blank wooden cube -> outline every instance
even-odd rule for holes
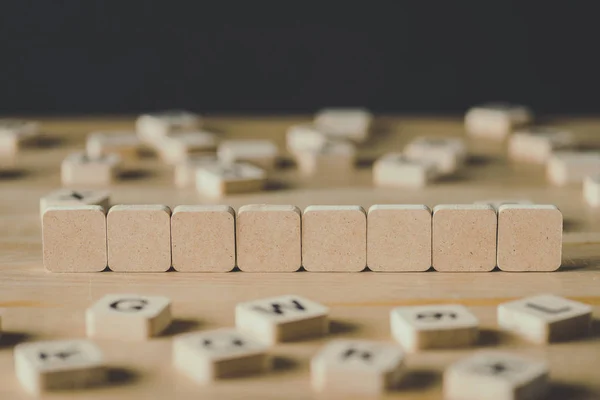
[[[376,186],[391,187],[423,187],[438,176],[437,168],[435,163],[429,160],[411,160],[400,153],[387,153],[375,162],[373,168],[373,180]]]
[[[547,178],[553,185],[562,186],[572,184],[581,183],[586,176],[600,172],[600,152],[587,152],[565,151],[559,151],[552,154],[546,165],[546,172]]]
[[[467,149],[463,139],[459,138],[439,137],[417,137],[406,145],[404,149],[404,156],[409,160],[426,162],[434,164],[438,173],[442,175],[446,175],[454,173],[461,168],[465,161],[467,156]]]
[[[308,206],[304,211],[302,222],[302,259],[304,268],[308,271],[329,272],[360,272],[366,267],[366,214],[363,208],[359,206]]]
[[[101,206],[91,205],[49,207],[44,213],[42,219],[43,263],[46,269],[52,272],[96,272],[104,270],[107,265],[107,243],[105,210]]]
[[[110,294],[103,297],[86,310],[86,328],[87,336],[91,338],[104,339],[133,340],[143,340],[160,335],[171,323],[171,302],[167,297],[159,296],[146,296],[135,294]]]
[[[227,140],[220,143],[217,150],[218,159],[227,164],[233,164],[237,162],[242,162],[249,163],[266,170],[272,170],[275,166],[278,155],[278,149],[274,142],[269,140],[255,139],[241,139],[237,140]]]
[[[122,272],[165,272],[171,267],[171,210],[165,205],[118,205],[111,207],[107,217],[108,263],[111,270]]]
[[[560,267],[562,256],[562,240],[563,216],[559,209],[553,205],[506,204],[499,208],[498,217],[497,265],[503,271],[554,271]]]
[[[0,155],[5,156],[14,156],[20,149],[21,145],[34,138],[39,134],[39,125],[37,122],[13,119],[0,119]]]
[[[164,161],[171,164],[175,164],[183,162],[195,155],[207,155],[216,150],[217,142],[217,136],[213,133],[206,131],[193,131],[191,132],[186,132],[172,133],[165,136],[160,143],[159,152]]]
[[[198,168],[196,174],[196,188],[199,193],[206,196],[216,198],[231,194],[253,192],[262,190],[266,183],[267,175],[265,170],[247,163],[237,163],[230,165],[224,165],[220,163],[203,166]]]
[[[295,272],[301,267],[301,211],[298,207],[291,205],[246,205],[239,208],[237,218],[237,265],[244,272]]]
[[[61,178],[63,185],[70,186],[95,186],[110,185],[117,176],[121,158],[116,154],[110,154],[100,158],[90,159],[83,151],[71,154],[64,159],[61,165]]]
[[[461,305],[427,305],[429,306],[397,307],[391,311],[391,327],[392,335],[402,346],[405,350],[413,352],[426,349],[439,348],[451,348],[471,346],[477,342],[479,334],[478,319],[465,307]]]
[[[589,305],[550,294],[545,294],[525,298],[505,303],[499,305],[497,314],[498,324],[501,328],[512,332],[529,341],[539,344],[568,340],[588,335],[590,330],[592,314],[592,309]]]
[[[496,265],[497,214],[492,206],[485,204],[462,205],[458,204],[455,205],[438,205],[433,209],[432,261],[433,267],[438,271],[475,272],[492,271]]]
[[[329,332],[328,308],[320,304],[296,295],[286,295],[270,298],[255,300],[237,304],[235,311],[236,326],[239,330],[250,333],[258,340],[270,344],[293,341],[324,335]]]
[[[306,124],[299,125],[294,125],[289,128],[286,133],[286,145],[289,152],[294,154],[301,151],[312,150],[317,150],[323,147],[328,140],[326,135],[316,127],[314,125]]]
[[[508,152],[510,158],[516,161],[544,164],[550,157],[553,151],[559,149],[574,145],[574,137],[571,132],[563,129],[548,127],[534,127],[532,128],[519,130],[509,137]]]
[[[106,132],[102,131],[100,132],[94,132],[89,134],[86,141],[86,154],[91,159],[98,159],[113,154],[118,154],[122,157],[134,158],[138,156],[142,143],[140,139],[135,132],[121,131]]]
[[[336,109],[331,109],[323,109],[316,114],[314,120],[314,125],[320,130],[324,132],[329,136],[347,139],[357,142],[365,142],[368,138],[373,116],[368,110],[360,108]]]
[[[136,130],[141,139],[148,144],[157,145],[161,140],[165,136],[169,133],[191,131],[199,129],[202,124],[202,118],[197,114],[181,110],[170,110],[166,111],[146,114],[141,115],[136,121]]]
[[[216,155],[194,155],[183,161],[175,164],[174,175],[174,182],[177,187],[190,187],[195,185],[196,179],[196,174],[199,167],[215,164],[219,164]]]
[[[19,381],[25,390],[31,394],[38,395],[46,391],[70,389],[77,389],[97,385],[104,382],[107,378],[106,370],[103,363],[103,356],[101,351],[93,342],[86,340],[58,340],[54,341],[46,341],[22,343],[17,345],[14,350],[15,373]]]
[[[468,110],[465,116],[465,128],[468,134],[475,137],[479,137],[497,140],[502,140],[515,128],[530,123],[533,119],[532,113],[527,107],[520,105],[513,105],[505,103],[492,103],[474,107]]]
[[[215,380],[264,372],[270,368],[270,360],[267,353],[267,346],[256,341],[248,335],[233,329],[218,329],[214,330],[181,335],[175,338],[173,342],[173,365],[181,372],[200,384],[207,384]]]
[[[110,205],[110,192],[103,190],[93,190],[83,189],[79,190],[63,189],[59,189],[40,198],[40,215],[41,217],[46,209],[53,206],[72,206],[95,205],[101,206],[106,212]]]
[[[323,175],[336,176],[336,174],[346,174],[352,172],[355,166],[356,152],[355,145],[348,141],[336,140],[327,140],[324,145],[317,149],[302,150],[295,153],[295,158],[300,171],[306,175]]]
[[[182,205],[175,208],[171,219],[172,263],[175,270],[183,272],[224,272],[231,271],[235,266],[236,261],[235,244],[235,212],[230,206],[222,205]]]
[[[399,347],[385,343],[366,340],[338,340],[329,341],[311,360],[311,384],[314,390],[318,392],[334,393],[350,395],[381,395],[387,390],[397,388],[404,374],[404,354]]]
[[[588,205],[592,207],[600,207],[600,174],[596,174],[585,177],[583,185],[583,194],[584,198]]]
[[[367,266],[374,271],[427,271],[431,266],[431,248],[432,214],[430,209],[424,205],[374,205],[369,208],[367,219]]]
[[[452,364],[444,372],[443,380],[444,398],[452,400],[526,400],[543,399],[548,389],[549,370],[546,362],[528,358],[514,354],[502,352],[485,351],[477,353]]]

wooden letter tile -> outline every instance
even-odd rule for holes
[[[588,205],[592,207],[600,207],[600,174],[596,174],[585,177],[583,185],[583,190],[584,198]]]
[[[175,208],[171,219],[172,251],[172,264],[175,270],[183,272],[224,272],[231,271],[235,266],[236,261],[235,248],[235,212],[231,207],[224,205],[182,205]]]
[[[290,205],[246,205],[239,208],[237,219],[237,265],[242,271],[251,272],[295,272],[301,267],[301,212],[298,207]]]
[[[497,215],[492,206],[486,204],[458,205],[439,205],[434,208],[433,215],[432,265],[438,271],[473,272],[492,271],[496,264],[496,249]]]
[[[108,263],[111,270],[122,272],[163,272],[168,270],[171,265],[170,221],[171,213],[169,207],[162,205],[118,205],[111,208],[107,217]]]
[[[115,131],[113,132],[94,132],[88,135],[86,143],[86,154],[91,159],[98,159],[114,153],[127,158],[134,158],[138,156],[142,143],[140,139],[135,132],[127,132]]]
[[[273,169],[277,160],[278,154],[278,148],[273,141],[256,139],[247,139],[245,140],[227,140],[220,143],[217,151],[218,159],[225,163],[230,164],[238,162],[246,162],[255,165],[268,171]]]
[[[216,151],[217,139],[216,134],[206,131],[194,131],[190,132],[184,132],[168,134],[163,139],[160,144],[159,152],[163,160],[170,164],[175,164],[183,162],[195,155],[207,155]]]
[[[465,116],[465,127],[468,134],[475,137],[479,137],[497,140],[503,140],[515,128],[530,123],[533,119],[532,112],[525,106],[502,103],[491,103],[469,109]]]
[[[198,168],[218,163],[216,155],[194,155],[183,161],[179,162],[175,165],[174,180],[176,186],[181,188],[186,187],[194,187],[196,180],[196,175]]]
[[[369,210],[367,218],[367,266],[374,271],[427,271],[431,266],[431,246],[432,216],[431,211],[426,205],[372,205]]]
[[[111,154],[95,159],[90,159],[84,152],[80,152],[71,154],[64,159],[61,165],[61,176],[62,184],[66,186],[102,186],[110,185],[116,177],[121,160],[120,156],[116,154]]]
[[[509,140],[508,149],[509,157],[516,161],[544,164],[550,157],[553,151],[558,149],[565,148],[574,144],[574,138],[571,132],[561,129],[549,127],[534,127],[529,129],[520,130],[511,135]]]
[[[316,114],[314,121],[314,125],[320,130],[324,132],[329,136],[333,137],[337,137],[341,139],[348,139],[357,142],[365,142],[368,138],[373,116],[368,110],[359,108],[357,109],[348,109],[323,109]]]
[[[216,198],[231,194],[252,192],[262,190],[266,182],[267,176],[266,171],[253,165],[246,163],[236,163],[231,165],[214,164],[203,166],[198,168],[196,174],[196,188],[199,193],[208,197]]]
[[[404,372],[404,354],[399,347],[385,343],[365,340],[332,340],[311,360],[311,383],[314,390],[318,392],[335,393],[351,395],[379,395],[388,390],[398,387]]]
[[[410,160],[401,153],[387,153],[375,162],[373,168],[373,180],[375,185],[385,187],[423,187],[438,176],[437,168],[434,162],[426,160]]]
[[[467,157],[467,149],[463,139],[447,137],[418,137],[407,144],[404,150],[404,155],[408,160],[432,163],[436,166],[437,174],[446,175],[454,173],[462,167]]]
[[[141,139],[145,142],[152,145],[158,145],[164,136],[170,133],[177,132],[193,131],[199,129],[202,124],[202,118],[198,115],[190,112],[179,110],[171,110],[160,112],[141,115],[136,122],[136,130]]]
[[[86,310],[86,326],[87,336],[91,338],[106,339],[135,340],[144,340],[158,335],[170,325],[171,321],[170,300],[162,296],[145,296],[134,294],[109,294],[99,300]]]
[[[308,206],[304,211],[302,223],[302,260],[304,268],[308,271],[327,272],[360,272],[366,267],[366,214],[363,208],[359,206]]]
[[[70,206],[93,205],[101,206],[106,212],[110,205],[110,194],[108,191],[100,190],[84,190],[59,189],[40,198],[40,216],[42,216],[45,210],[50,207],[57,206]]]
[[[547,179],[553,184],[559,186],[581,183],[586,176],[600,172],[600,152],[557,151],[552,154],[546,165],[546,171]]]
[[[293,154],[301,151],[314,150],[318,150],[326,144],[327,140],[327,136],[313,125],[304,124],[302,125],[293,125],[287,130],[286,137],[286,146],[288,151]]]
[[[252,334],[256,339],[269,344],[274,344],[280,342],[293,341],[327,334],[329,329],[328,308],[320,304],[299,296],[290,295],[276,297],[257,300],[237,304],[235,311],[236,327],[240,330]]]

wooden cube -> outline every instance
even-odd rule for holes
[[[40,198],[40,218],[47,208],[55,206],[72,206],[95,205],[101,206],[106,212],[110,205],[110,192],[103,190],[93,190],[85,189],[79,190],[63,189],[59,189]]]
[[[163,160],[170,164],[175,164],[183,162],[195,155],[209,155],[216,150],[217,142],[217,136],[213,133],[206,131],[193,131],[187,132],[172,133],[165,136],[160,143],[159,152]]]
[[[302,222],[302,259],[304,268],[308,271],[329,272],[360,272],[366,267],[366,214],[363,208],[359,206],[320,206],[316,205],[307,207],[304,211]]]
[[[367,219],[367,265],[371,270],[391,272],[398,271],[427,271],[431,266],[431,250],[432,214],[430,209],[424,205],[374,205],[369,208]]]
[[[13,157],[19,150],[23,144],[36,137],[39,133],[39,125],[37,122],[13,119],[0,119],[0,156]]]
[[[110,294],[103,297],[85,311],[87,337],[101,339],[134,340],[143,340],[160,335],[171,323],[171,302],[168,298],[161,296],[146,296],[135,294]]]
[[[293,272],[298,270],[301,266],[301,211],[298,207],[291,205],[246,205],[239,208],[237,218],[237,265],[244,272]]]
[[[546,171],[547,179],[553,184],[559,186],[581,183],[586,176],[597,173],[600,169],[600,152],[557,151],[553,153],[546,165]]]
[[[592,309],[589,305],[550,294],[545,294],[525,298],[505,303],[499,305],[497,314],[498,324],[501,328],[510,331],[527,340],[539,344],[568,340],[588,335],[590,330],[592,315]]]
[[[161,112],[145,114],[141,115],[136,121],[136,130],[142,141],[152,145],[157,145],[168,133],[191,131],[199,129],[202,124],[202,118],[197,114],[181,110],[170,110]]]
[[[300,171],[306,175],[326,174],[332,176],[339,174],[347,174],[354,170],[356,155],[356,150],[355,145],[348,141],[336,140],[327,140],[323,145],[317,149],[300,150],[295,153],[295,158]]]
[[[256,341],[248,335],[233,329],[219,329],[215,330],[180,335],[173,340],[173,365],[181,372],[200,384],[206,384],[219,379],[259,373],[268,370],[270,366],[270,360],[267,353],[267,346]]]
[[[373,117],[373,116],[368,110],[360,108],[335,109],[324,109],[320,111],[315,115],[314,122],[315,127],[324,132],[329,136],[333,137],[337,137],[341,139],[348,139],[357,142],[363,142],[368,139]]]
[[[183,272],[224,272],[231,271],[236,265],[235,241],[235,212],[230,206],[222,205],[182,205],[175,208],[171,219],[172,263],[175,270]]]
[[[527,107],[520,105],[513,105],[505,103],[492,103],[470,108],[465,115],[465,128],[468,134],[475,137],[479,137],[497,140],[502,140],[507,136],[516,128],[530,123],[533,119],[532,113]]]
[[[108,263],[111,270],[122,272],[165,272],[171,267],[171,210],[165,205],[116,205],[111,208],[107,217]]]
[[[255,139],[241,139],[237,140],[227,140],[220,143],[217,150],[218,159],[227,164],[233,164],[239,162],[249,163],[268,171],[274,169],[278,156],[278,149],[274,142],[269,140]]]
[[[286,295],[270,298],[255,300],[237,304],[235,311],[236,326],[239,330],[250,333],[258,340],[270,344],[293,341],[324,335],[329,332],[328,308],[320,304],[296,295]]]
[[[411,161],[418,161],[432,163],[435,165],[438,174],[443,175],[453,174],[462,167],[467,157],[467,149],[463,139],[451,137],[427,137],[423,136],[416,138],[407,144],[404,149],[404,157]]]
[[[461,305],[426,305],[428,306],[398,307],[391,311],[391,325],[392,335],[402,346],[405,350],[413,352],[426,349],[439,348],[451,348],[471,346],[477,342],[479,334],[478,319],[465,307]]]
[[[216,198],[231,194],[253,192],[262,190],[266,183],[267,177],[266,171],[253,165],[246,163],[237,163],[230,165],[224,165],[220,163],[207,165],[198,168],[196,174],[196,188],[199,193],[208,197]]]
[[[325,145],[328,140],[325,134],[313,125],[307,124],[303,124],[301,125],[293,125],[287,130],[286,137],[286,143],[287,149],[290,153],[294,154],[301,151],[313,150],[314,151],[318,150]]]
[[[65,340],[30,342],[18,344],[14,350],[15,373],[20,383],[27,392],[34,395],[38,395],[46,391],[70,389],[77,389],[97,385],[104,382],[107,378],[102,352],[92,341],[76,339],[74,340]]]
[[[437,271],[472,272],[492,271],[496,265],[497,214],[493,207],[487,204],[457,204],[453,205],[438,205],[433,209],[432,262],[433,266]]]
[[[503,352],[486,351],[477,353],[452,364],[444,372],[443,381],[444,399],[479,400],[483,399],[492,400],[530,400],[543,398],[548,390],[549,370],[546,362],[530,359],[519,355]]]
[[[366,340],[338,340],[329,341],[311,360],[311,384],[314,390],[319,392],[345,394],[350,396],[363,395],[370,396],[383,394],[387,390],[397,388],[404,374],[404,354],[399,347],[385,343]]]
[[[118,154],[122,157],[131,158],[137,157],[142,146],[142,142],[135,132],[121,131],[106,132],[102,131],[100,132],[94,132],[88,135],[86,143],[86,154],[91,159],[100,159],[111,154]]]
[[[375,162],[373,168],[373,180],[375,185],[385,187],[414,187],[416,188],[425,186],[439,175],[436,164],[430,160],[411,160],[400,153],[387,153]]]
[[[508,153],[510,158],[516,161],[544,164],[551,156],[553,151],[566,148],[574,144],[574,137],[571,132],[563,129],[548,127],[532,127],[534,128],[524,129],[515,132],[510,137],[508,145]]]
[[[562,240],[563,216],[559,209],[553,205],[506,204],[499,208],[498,217],[497,265],[503,271],[554,271],[560,267],[562,258]]]
[[[51,272],[96,272],[103,271],[107,265],[107,251],[106,218],[105,211],[101,206],[91,205],[51,207],[44,212],[42,219],[43,263],[46,269]]]
[[[196,181],[196,174],[199,167],[215,164],[219,164],[216,155],[194,155],[183,161],[175,164],[174,177],[174,181],[176,186],[181,188],[186,187],[194,186]]]
[[[583,196],[588,205],[592,207],[600,207],[600,174],[593,174],[585,177],[583,185]]]
[[[121,158],[116,154],[110,154],[99,158],[91,159],[83,151],[71,154],[64,159],[61,165],[61,179],[64,186],[101,186],[110,185],[116,177],[118,173],[118,168],[121,162]]]

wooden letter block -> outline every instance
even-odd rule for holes
[[[498,227],[497,264],[500,269],[506,271],[555,271],[560,267],[562,258],[562,241],[563,215],[555,205],[531,205],[507,204],[500,207],[498,213]]]
[[[404,354],[401,349],[390,344],[364,340],[332,340],[311,360],[311,383],[314,390],[318,392],[335,393],[351,395],[364,395],[368,396],[379,395],[390,389],[398,387],[404,372]]]
[[[44,213],[42,219],[43,263],[46,269],[51,272],[96,272],[104,270],[107,265],[107,243],[105,210],[100,206],[93,205],[89,206],[76,206],[50,207]]]
[[[172,251],[172,264],[175,270],[183,272],[224,272],[231,271],[235,266],[236,261],[235,246],[235,212],[230,206],[222,205],[206,205],[188,206],[182,205],[175,208],[171,219]]]
[[[70,389],[77,389],[97,385],[104,382],[107,378],[101,351],[95,344],[87,340],[61,340],[57,341],[30,342],[18,344],[14,350],[15,371],[17,378],[25,390],[31,394],[38,395],[46,391]]]
[[[242,271],[251,272],[295,272],[301,267],[301,212],[298,207],[290,205],[246,205],[239,208],[237,219],[237,265]]]
[[[327,334],[329,329],[328,308],[320,304],[299,296],[291,295],[257,300],[237,304],[235,311],[236,327],[240,330],[251,334],[262,342],[270,344],[299,340],[311,337],[321,336]]]
[[[318,112],[315,117],[314,122],[316,128],[332,137],[337,137],[341,139],[348,139],[357,142],[365,142],[368,138],[373,116],[367,109],[357,109],[325,109]]]
[[[439,205],[434,208],[433,215],[432,265],[438,271],[473,272],[492,271],[496,264],[496,249],[497,215],[492,206],[486,204],[458,205]]]
[[[600,207],[600,174],[596,174],[585,177],[583,185],[583,192],[584,198],[588,205],[592,207]]]
[[[427,271],[431,266],[431,248],[432,214],[430,209],[424,205],[372,205],[369,210],[367,218],[367,266],[374,271]]]
[[[571,132],[561,129],[546,127],[536,127],[518,131],[509,137],[508,152],[510,158],[516,161],[527,162],[542,164],[546,163],[554,150],[565,148],[574,144],[574,138]]]
[[[94,205],[101,206],[106,212],[110,205],[110,194],[108,191],[100,190],[81,190],[59,189],[48,194],[40,198],[40,216],[42,216],[45,210],[50,207],[59,206],[71,206]]]
[[[100,159],[111,154],[118,154],[123,157],[132,158],[137,157],[142,144],[140,138],[133,132],[126,132],[117,131],[113,132],[94,132],[88,135],[86,143],[86,154],[91,159]]]
[[[546,165],[546,170],[547,178],[553,185],[562,186],[572,184],[581,183],[586,176],[600,172],[600,152],[559,151],[552,154]]]
[[[143,340],[159,335],[171,324],[170,300],[162,296],[145,296],[133,294],[108,294],[86,310],[86,326],[87,336],[91,338],[104,339],[137,340]]]
[[[230,165],[214,164],[203,166],[198,168],[196,174],[196,185],[197,191],[201,194],[209,197],[216,198],[231,194],[253,192],[262,190],[266,182],[267,176],[266,171],[253,165],[246,163],[237,163]]]
[[[176,186],[181,188],[194,186],[196,181],[196,175],[198,168],[214,164],[219,164],[216,155],[194,155],[183,161],[179,162],[175,165],[174,180]]]
[[[444,398],[451,400],[531,400],[543,398],[548,388],[549,373],[548,366],[545,362],[531,359],[508,353],[487,351],[477,353],[453,364],[445,370],[443,378]]]
[[[478,320],[466,307],[459,305],[428,305],[430,306],[398,307],[391,311],[391,325],[392,335],[402,346],[405,350],[413,352],[425,349],[465,347],[475,344],[479,336]]]
[[[170,164],[175,164],[183,162],[195,155],[206,155],[216,150],[217,138],[215,134],[207,131],[194,131],[192,132],[186,132],[174,133],[166,135],[161,142],[159,150],[161,156],[164,161]]]
[[[255,341],[247,335],[234,329],[220,329],[181,335],[173,340],[173,364],[180,371],[195,381],[201,384],[206,384],[219,379],[264,372],[270,368],[270,360],[267,353],[267,346]]]
[[[110,185],[116,177],[118,173],[118,167],[121,162],[121,158],[116,154],[111,154],[95,159],[90,159],[84,152],[80,152],[71,154],[64,159],[61,165],[61,179],[64,186],[95,186]]]
[[[498,305],[498,325],[503,329],[513,332],[527,340],[539,344],[569,340],[587,335],[590,330],[592,309],[589,305],[553,295],[546,294],[526,298]]]
[[[5,156],[14,156],[20,149],[21,145],[36,137],[39,133],[39,124],[35,122],[12,119],[0,119],[0,155]]]
[[[111,208],[107,217],[108,263],[111,270],[122,272],[165,272],[171,267],[171,244],[170,235],[171,213],[169,207],[162,205],[118,205]]]
[[[191,131],[199,129],[202,123],[202,118],[198,115],[190,112],[179,110],[172,110],[161,112],[141,115],[136,122],[136,130],[142,141],[152,145],[158,145],[163,138],[169,133]]]
[[[269,171],[273,169],[277,160],[278,154],[278,147],[270,140],[248,139],[246,140],[227,140],[220,143],[218,147],[217,153],[219,160],[227,164],[232,164],[238,162],[246,162]]]
[[[469,109],[465,116],[465,127],[468,134],[475,137],[479,137],[497,140],[502,140],[511,133],[514,128],[530,123],[534,119],[531,111],[525,106],[500,103],[493,103],[480,106]]]
[[[366,214],[363,208],[359,206],[308,206],[304,211],[302,223],[302,259],[304,268],[308,271],[327,272],[360,272],[366,267]]]
[[[407,144],[404,150],[404,155],[408,160],[432,163],[435,165],[437,172],[441,175],[448,175],[454,173],[462,167],[467,157],[467,149],[463,139],[459,138],[423,137],[418,137]]]
[[[324,145],[317,149],[305,150],[299,151],[295,153],[296,161],[300,170],[303,174],[311,176],[316,174],[334,176],[338,174],[346,174],[354,170],[356,155],[356,150],[355,145],[348,141],[336,140],[327,140]]]
[[[324,146],[327,141],[327,136],[313,125],[304,124],[302,125],[293,125],[287,130],[286,137],[286,146],[288,151],[293,154],[302,151],[312,150],[315,151]]]
[[[385,187],[422,187],[427,185],[431,180],[435,179],[438,175],[436,164],[432,161],[428,160],[411,160],[400,153],[387,153],[375,162],[373,168],[373,180],[375,185]]]

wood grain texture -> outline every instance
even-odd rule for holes
[[[3,374],[2,397],[18,400],[28,398],[14,378],[12,346],[20,341],[85,337],[84,309],[107,293],[137,293],[171,297],[174,325],[161,337],[142,343],[97,340],[111,368],[112,384],[85,392],[85,399],[135,398],[219,399],[230,398],[297,399],[314,398],[309,385],[309,360],[329,338],[274,345],[275,371],[259,376],[228,380],[203,388],[173,369],[171,361],[171,341],[174,334],[233,326],[235,303],[291,293],[307,297],[331,308],[332,328],[330,338],[371,339],[391,342],[388,311],[395,306],[445,303],[467,305],[480,320],[484,331],[478,349],[496,347],[549,360],[554,389],[549,399],[597,399],[600,395],[598,373],[600,362],[600,213],[586,206],[579,186],[555,187],[546,182],[542,166],[508,163],[498,143],[468,140],[471,155],[466,169],[459,175],[421,189],[376,188],[372,185],[371,162],[386,151],[401,150],[404,144],[418,135],[465,136],[461,118],[420,118],[380,117],[375,120],[374,137],[359,150],[357,169],[353,174],[305,178],[287,161],[272,176],[265,192],[230,196],[219,202],[238,208],[242,205],[262,203],[293,204],[302,209],[311,204],[369,205],[392,203],[418,204],[465,203],[493,198],[526,198],[538,203],[557,204],[565,216],[563,269],[549,273],[450,273],[428,272],[404,273],[243,273],[115,273],[51,274],[42,269],[39,198],[60,186],[60,161],[70,152],[84,147],[85,134],[94,130],[133,129],[133,118],[94,119],[90,118],[41,120],[44,138],[39,147],[25,150],[18,157],[15,171],[0,171],[0,307],[5,308],[2,319],[4,333],[0,339],[0,370]],[[596,320],[591,338],[547,346],[534,346],[496,330],[496,306],[502,302],[537,293],[553,293],[591,304]],[[153,157],[124,161],[124,175],[111,187],[113,203],[136,204],[215,204],[213,199],[200,197],[193,188],[175,189],[172,169]],[[426,351],[407,357],[408,383],[389,398],[438,399],[441,394],[441,373],[446,366],[472,352],[473,349]],[[206,128],[220,133],[227,138],[261,138],[274,140],[283,152],[286,127],[310,118],[207,117]],[[580,140],[600,145],[600,119],[561,119],[559,125],[573,128]],[[59,393],[48,397],[54,399],[73,398],[71,394]]]

